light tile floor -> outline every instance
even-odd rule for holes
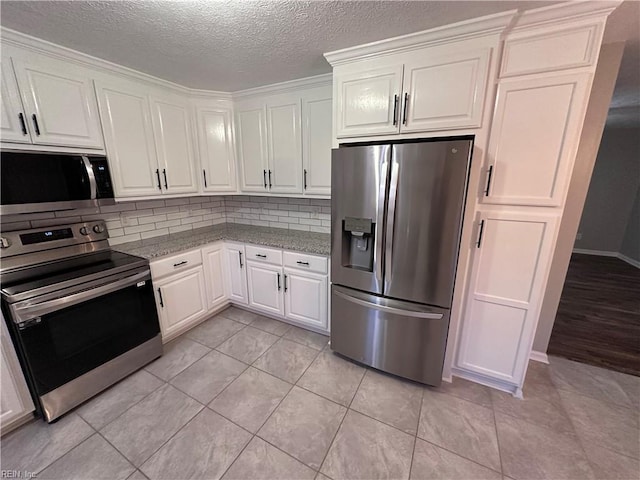
[[[39,479],[255,479],[536,479],[640,479],[640,378],[552,357],[550,366],[531,362],[522,400],[460,379],[439,388],[429,388],[360,367],[330,352],[326,337],[231,307],[166,346],[164,356],[50,425],[38,419],[1,438],[2,469],[36,473]]]

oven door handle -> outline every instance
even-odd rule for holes
[[[81,303],[87,300],[123,289],[136,284],[142,281],[151,280],[150,272],[147,270],[140,273],[117,280],[100,286],[62,297],[37,303],[32,303],[28,301],[17,303],[12,306],[13,315],[15,323],[19,324],[32,318],[48,314],[61,309]]]

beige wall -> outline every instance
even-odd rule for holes
[[[588,189],[608,111],[624,47],[623,43],[602,45],[585,120],[576,158],[576,162],[572,176],[552,265],[542,306],[533,346],[533,351],[546,352],[566,275],[569,262]]]
[[[575,248],[611,252],[620,252],[630,219],[631,213],[640,183],[640,127],[615,128],[607,125],[604,130],[595,165],[591,179],[578,231],[583,237],[575,240]]]

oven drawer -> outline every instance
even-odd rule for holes
[[[252,260],[271,264],[276,265],[282,265],[282,251],[274,249],[263,247],[259,247],[248,245],[246,247],[246,255],[248,260]]]
[[[326,257],[323,257],[286,251],[284,253],[284,266],[295,268],[308,271],[326,274],[328,270],[328,261]]]
[[[180,272],[192,267],[202,264],[202,260],[201,249],[190,251],[153,261],[150,264],[151,271],[153,279],[156,280],[171,274]]]

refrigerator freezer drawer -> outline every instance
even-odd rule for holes
[[[449,323],[449,310],[379,297],[339,286],[333,285],[331,303],[331,348],[336,352],[359,362],[389,373],[434,386],[440,385]]]

